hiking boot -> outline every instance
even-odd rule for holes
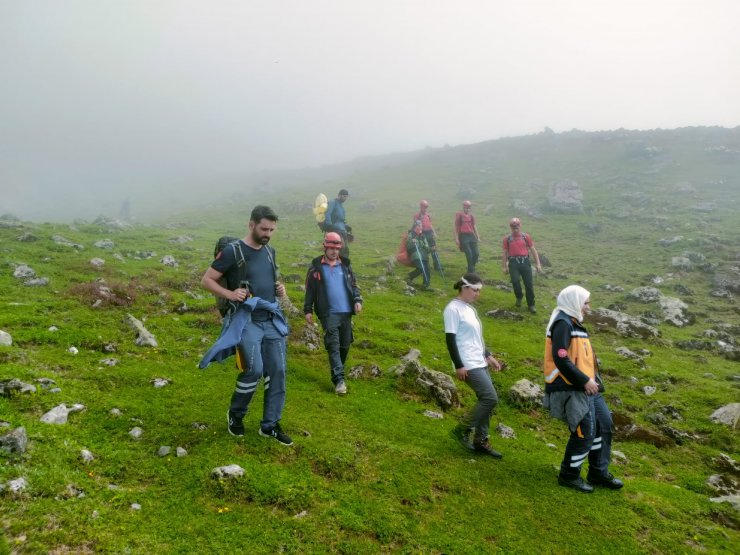
[[[569,479],[558,476],[558,483],[559,485],[573,489],[582,493],[592,493],[595,489],[590,485],[588,484],[579,476],[575,478]]]
[[[237,416],[229,410],[227,413],[227,423],[228,431],[231,435],[236,436],[245,436],[245,429],[243,423],[243,419]]]
[[[341,381],[336,384],[335,389],[335,393],[338,395],[342,396],[347,394],[347,387],[345,381]]]
[[[488,439],[481,441],[477,441],[477,440],[473,442],[473,447],[475,451],[481,453],[486,454],[493,457],[497,459],[502,459],[502,454],[491,447]]]
[[[283,445],[289,446],[293,444],[292,439],[282,431],[279,422],[270,430],[264,430],[260,427],[259,435],[264,437],[273,438]]]
[[[535,314],[537,313],[536,307],[533,305],[531,306],[529,306],[528,309],[530,313]]]
[[[517,300],[516,298],[515,307],[517,308],[521,308],[522,304],[522,299],[518,298]]]
[[[473,451],[474,449],[471,439],[471,435],[474,429],[462,424],[459,424],[454,428],[450,432],[451,436],[457,440],[462,446],[468,450]]]
[[[589,472],[587,476],[587,482],[593,486],[598,486],[614,490],[621,489],[624,485],[622,481],[614,477],[611,473],[607,473],[603,475],[593,475]]]

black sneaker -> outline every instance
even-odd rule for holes
[[[533,305],[531,306],[529,306],[528,309],[530,313],[535,314],[537,313],[536,307]]]
[[[516,299],[515,306],[516,308],[520,308],[522,305],[522,299]]]
[[[471,435],[474,429],[462,424],[460,424],[450,431],[451,436],[455,438],[460,444],[468,450],[473,451],[474,449],[471,439]]]
[[[236,436],[245,436],[245,430],[242,419],[236,416],[229,410],[227,413],[227,423],[228,431],[231,435]]]
[[[603,487],[614,490],[621,489],[624,485],[622,481],[614,477],[611,473],[607,473],[603,475],[593,475],[589,472],[587,476],[587,482],[593,486],[598,486]]]
[[[588,484],[579,476],[575,478],[569,479],[558,476],[558,483],[559,485],[573,489],[582,493],[591,493],[595,490],[592,486]]]
[[[282,431],[279,422],[270,430],[263,430],[261,427],[258,434],[264,437],[274,438],[283,445],[289,446],[293,444],[292,439]]]
[[[502,459],[502,454],[491,447],[489,442],[487,439],[483,441],[473,441],[473,447],[476,452],[482,453],[493,457],[497,459]]]

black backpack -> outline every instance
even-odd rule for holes
[[[230,246],[234,251],[237,262],[239,278],[239,285],[246,281],[246,262],[240,246],[238,238],[230,236],[221,236],[217,242],[214,251],[214,259],[226,248]],[[233,302],[215,294],[216,305],[222,317],[233,310],[235,306]],[[218,282],[223,288],[228,288],[227,283],[226,276],[222,275]]]
[[[246,269],[247,263],[241,248],[239,239],[231,236],[221,236],[217,242],[214,251],[214,259],[226,248],[233,248],[238,270],[238,286],[248,289],[252,293],[251,287],[246,277]],[[231,312],[238,306],[232,301],[216,295],[216,305],[222,317]],[[278,269],[275,263],[275,252],[270,246],[264,245],[268,258],[272,267],[274,280],[278,280]],[[222,275],[217,282],[223,287],[228,289],[227,281],[225,275]]]

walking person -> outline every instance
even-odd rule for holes
[[[439,258],[436,247],[436,233],[431,220],[431,215],[429,212],[429,202],[425,200],[421,200],[419,204],[419,211],[413,217],[413,222],[420,221],[422,225],[422,232],[426,240],[430,250],[435,271],[436,270],[442,272],[441,264]]]
[[[414,265],[415,269],[408,274],[407,281],[407,285],[412,285],[413,280],[420,275],[424,276],[422,288],[426,290],[430,285],[431,273],[430,275],[429,256],[430,250],[422,229],[422,222],[417,220],[408,234],[406,244],[406,248],[409,261]]]
[[[590,310],[590,292],[580,286],[571,284],[559,293],[556,306],[547,325],[544,362],[545,390],[544,406],[549,409],[551,415],[566,422],[571,432],[561,465],[558,481],[560,485],[585,493],[593,492],[594,486],[610,489],[621,489],[624,483],[609,472],[612,437],[612,420],[611,413],[602,395],[604,388],[599,371],[598,361],[592,349],[588,333],[582,324],[584,317]],[[589,463],[587,482],[580,477],[580,469],[587,458]]]
[[[509,274],[516,299],[516,307],[521,307],[523,295],[520,281],[523,281],[528,309],[532,314],[536,313],[532,266],[530,260],[530,252],[534,259],[537,272],[542,272],[539,256],[530,235],[521,231],[521,222],[519,218],[515,217],[510,220],[511,233],[503,238],[502,247],[502,269],[504,274]]]
[[[345,258],[349,258],[349,243],[352,239],[351,232],[352,228],[346,224],[346,213],[344,205],[349,196],[349,192],[345,189],[340,189],[335,199],[329,201],[325,215],[324,230],[326,232],[334,231],[340,235],[342,239],[342,248],[339,254]]]
[[[248,226],[249,231],[245,238],[222,250],[206,271],[201,280],[202,286],[216,295],[232,301],[235,305],[224,317],[224,335],[238,315],[242,326],[236,347],[236,361],[239,371],[227,414],[229,434],[242,437],[245,432],[243,421],[260,379],[264,378],[264,407],[258,435],[274,439],[284,445],[292,445],[292,439],[283,432],[280,423],[286,395],[286,343],[287,327],[276,298],[286,296],[286,290],[283,284],[277,281],[277,270],[275,252],[268,244],[277,227],[278,217],[269,206],[259,205],[252,210]],[[218,284],[223,275],[226,280],[226,287]],[[249,315],[243,313],[249,307]]]
[[[467,273],[453,286],[459,293],[445,308],[443,314],[447,348],[458,378],[466,382],[476,394],[477,402],[469,416],[451,432],[466,448],[500,459],[503,455],[491,447],[489,440],[489,429],[491,416],[498,402],[498,396],[487,367],[499,372],[502,367],[500,363],[486,347],[482,333],[482,324],[473,305],[478,299],[483,285],[481,278],[473,273]]]
[[[456,213],[454,223],[454,232],[455,242],[458,248],[465,254],[467,263],[467,273],[475,273],[475,268],[479,258],[479,252],[478,245],[480,238],[476,225],[475,218],[472,212],[472,204],[469,200],[465,200],[462,205],[463,210]]]
[[[324,331],[324,345],[328,354],[332,382],[338,395],[345,395],[347,390],[344,367],[353,339],[352,316],[362,311],[362,298],[349,260],[339,254],[342,244],[342,237],[337,232],[327,232],[324,238],[324,255],[313,259],[306,277],[305,287],[304,314],[307,323],[313,324],[313,311],[317,315]]]

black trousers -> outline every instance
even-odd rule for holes
[[[523,296],[521,281],[523,281],[525,290],[527,306],[532,307],[535,305],[535,299],[533,285],[533,274],[531,264],[528,257],[510,257],[508,260],[509,273],[515,296],[517,300],[521,300]]]

